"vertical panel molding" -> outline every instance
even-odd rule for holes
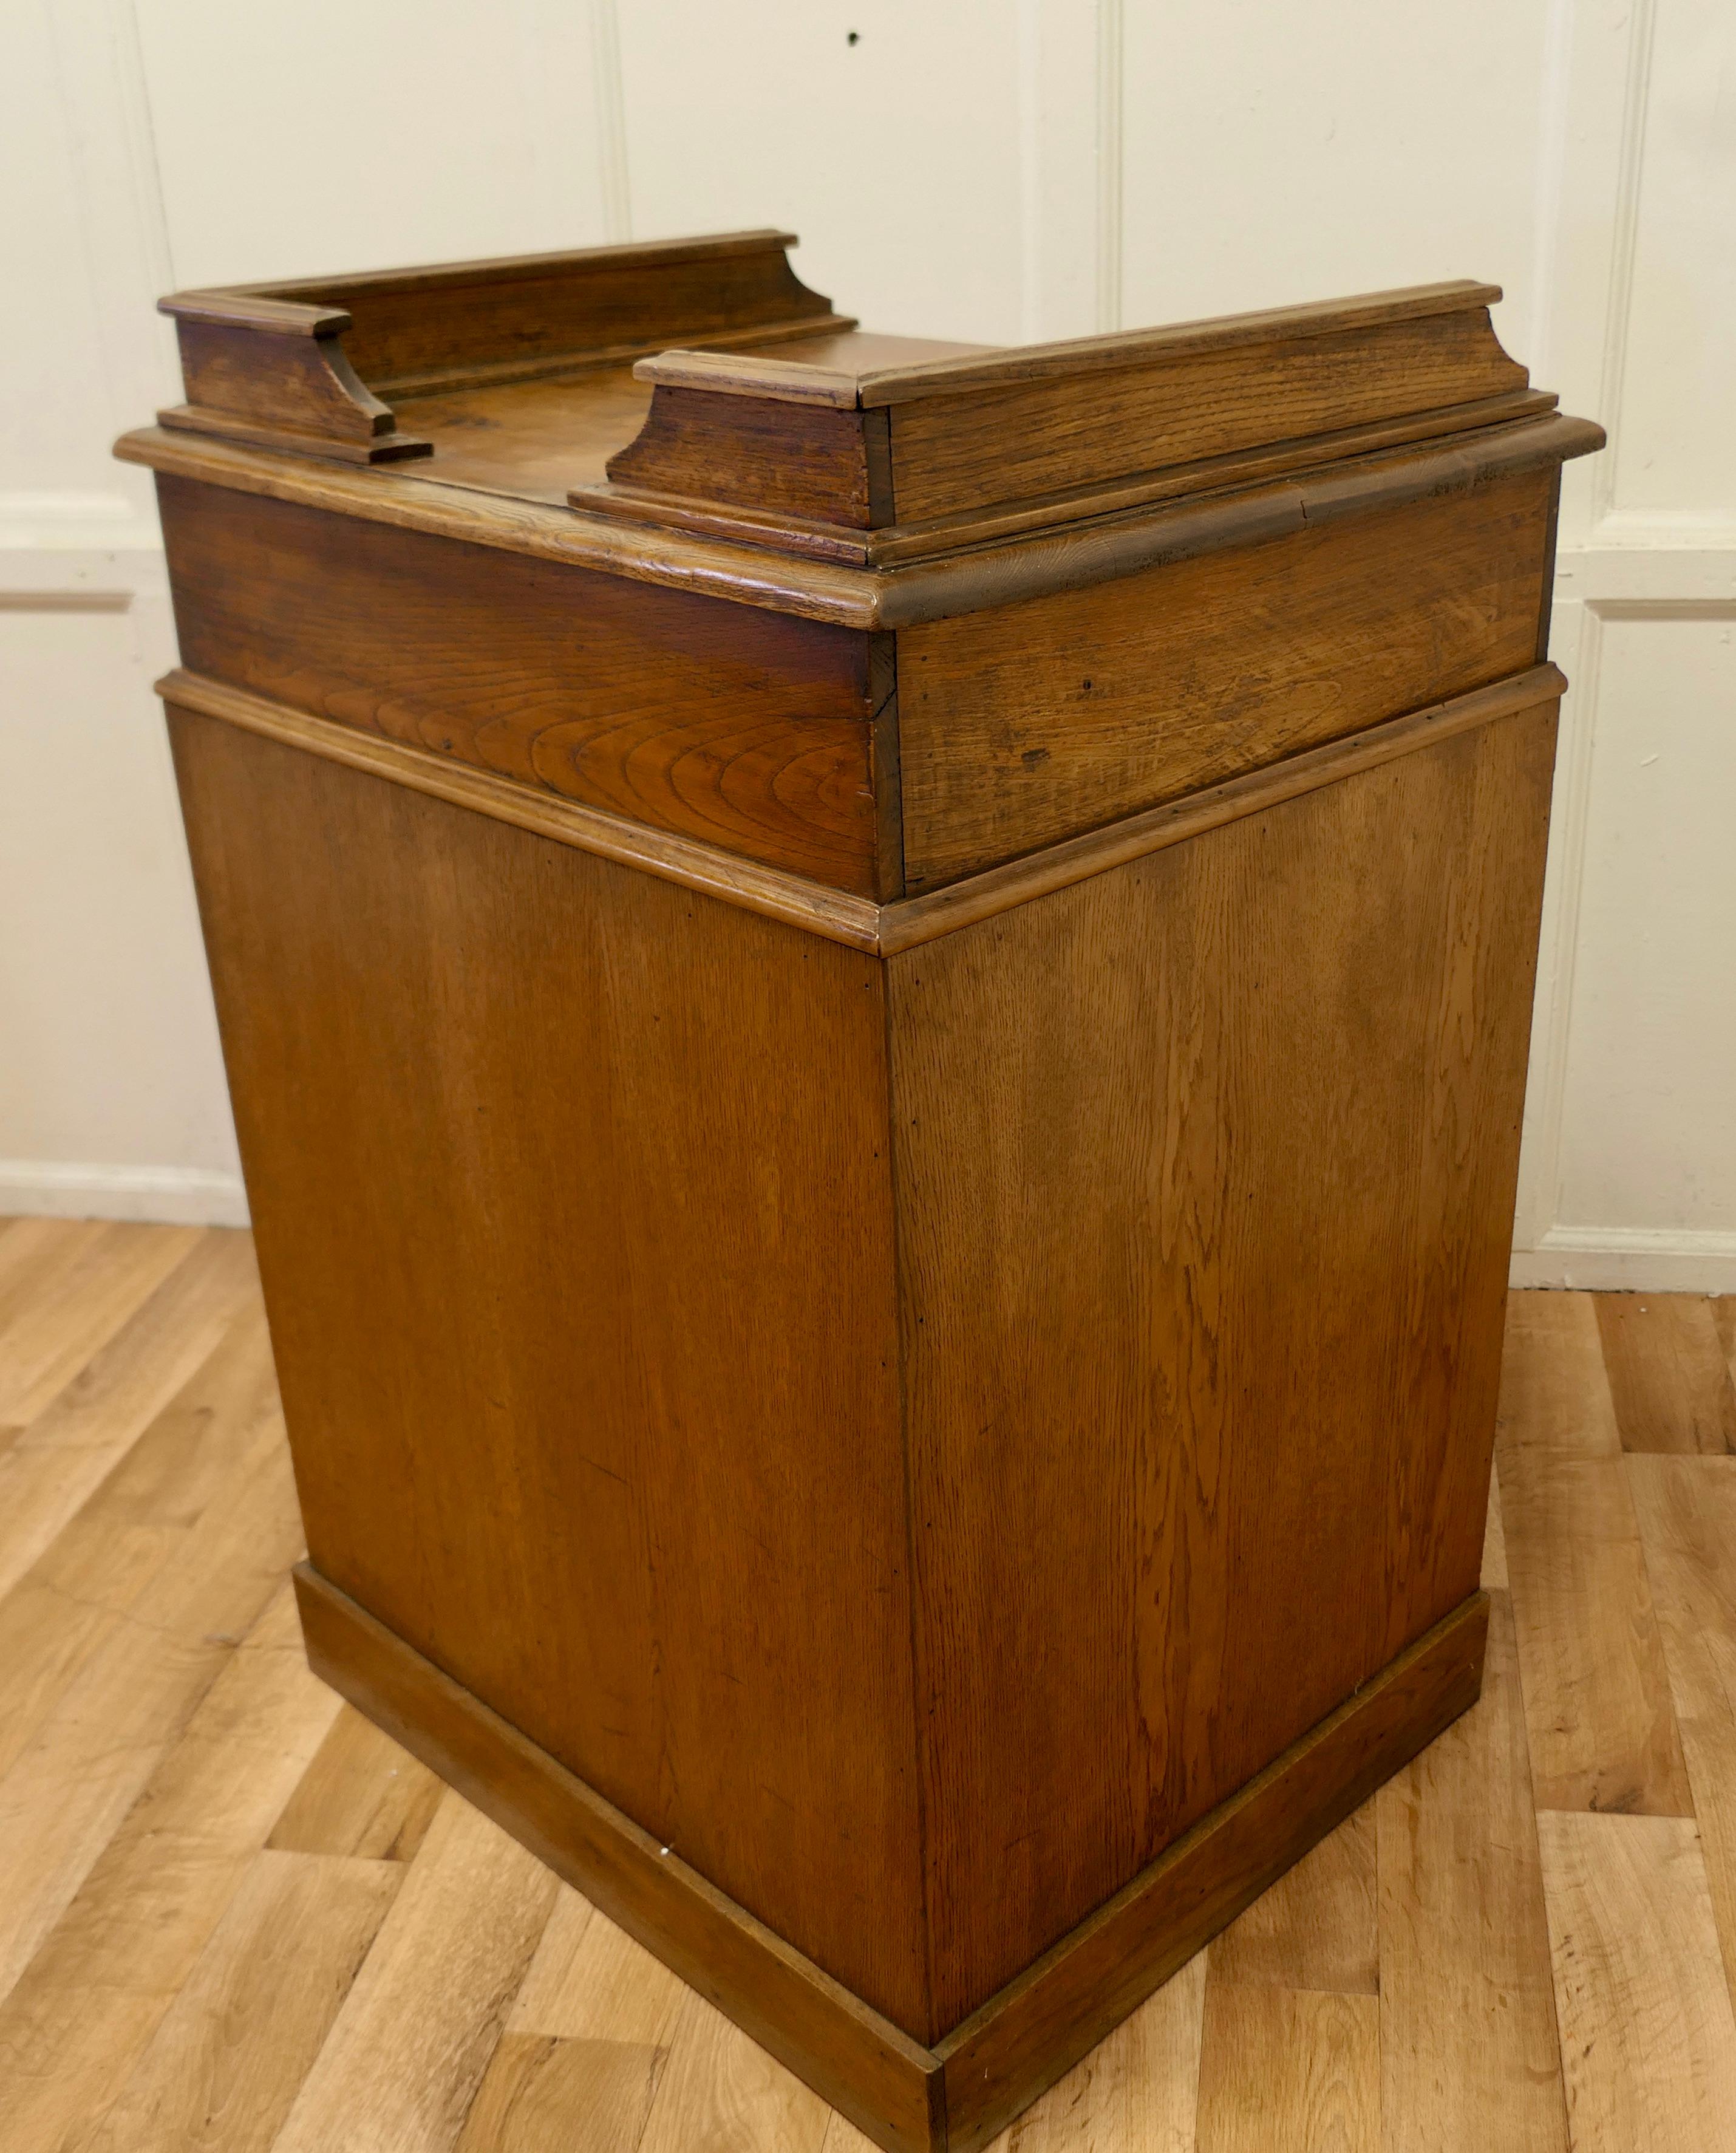
[[[1123,287],[1124,69],[1124,0],[1098,0],[1098,126],[1097,328],[1103,332],[1115,331],[1122,327]]]
[[[1591,468],[1593,527],[1613,507],[1617,498],[1621,450],[1621,422],[1642,191],[1648,99],[1656,22],[1656,0],[1632,0],[1628,24],[1628,45],[1597,415],[1610,430],[1610,447]]]
[[[600,188],[607,242],[623,244],[632,237],[630,176],[625,93],[617,0],[591,0],[591,16],[593,46],[593,74]]]

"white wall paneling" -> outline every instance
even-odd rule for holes
[[[1556,66],[1561,115],[1546,256],[1554,272],[1539,319],[1546,379],[1610,427],[1610,450],[1567,471],[1552,650],[1574,683],[1564,706],[1514,1272],[1521,1282],[1736,1290],[1736,990],[1728,945],[1736,785],[1736,413],[1728,357],[1736,335],[1736,18],[1717,0],[1591,0],[1566,9]]]
[[[728,11],[686,0],[25,0],[0,27],[0,150],[7,285],[20,320],[0,367],[0,1206],[236,1217],[241,1199],[160,720],[146,684],[172,645],[148,487],[106,450],[172,390],[172,349],[150,302],[174,285],[782,223],[803,233],[799,272],[874,327],[996,342],[1045,338],[1456,275],[1501,281],[1503,339],[1566,404],[1611,426],[1612,452],[1567,470],[1553,648],[1568,673],[1520,1193],[1515,1275],[1536,1281],[1736,1287],[1736,998],[1728,982],[1736,781],[1736,17],[1725,0],[1468,0],[1454,9],[1361,0],[1302,12],[1272,0],[777,0]]]

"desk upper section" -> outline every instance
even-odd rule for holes
[[[785,234],[769,232],[181,294],[162,302],[178,323],[187,400],[122,451],[164,469],[329,507],[864,627],[939,616],[1107,577],[1370,504],[1428,495],[1595,448],[1596,429],[1562,418],[1495,340],[1488,311],[1497,288],[1467,282],[1013,350],[865,334],[794,276]]]
[[[1093,872],[1104,847],[1163,834],[1225,787],[1334,781],[1343,761],[1541,700],[1558,464],[1601,443],[1596,427],[1561,416],[1494,338],[1489,286],[1461,283],[1013,351],[866,335],[793,277],[777,232],[173,298],[189,400],[120,450],[158,469],[183,664],[175,702],[619,857],[884,951],[893,931],[876,909],[919,900],[954,919],[983,878]]]

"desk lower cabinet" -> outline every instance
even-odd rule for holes
[[[1601,438],[1534,389],[1492,335],[1490,288],[1464,283],[1014,352],[867,335],[794,277],[779,233],[175,297],[189,400],[120,448],[159,472],[182,664],[164,684],[308,1545],[299,1600],[315,1668],[896,2153],[978,2148],[1478,1694],[1485,1627],[1479,1585],[1560,677],[1544,659],[1559,465]]]

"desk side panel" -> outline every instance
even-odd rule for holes
[[[1344,517],[1261,543],[1160,566],[1124,578],[900,630],[896,637],[906,886],[914,894],[1524,669],[1534,662],[1551,566],[1554,467],[1401,506]]]
[[[897,893],[883,882],[871,723],[876,702],[869,634],[167,476],[159,481],[183,663],[192,670],[343,724],[408,742],[541,790],[683,834],[871,898]]]
[[[901,2026],[926,2030],[881,970],[875,960],[782,924],[201,716],[172,711],[172,731],[311,1559],[320,1573],[773,1929]]]
[[[952,2027],[1476,1588],[1488,1487],[1552,761],[1555,706],[1548,702],[1216,830],[891,959],[893,1083],[937,2026]]]

